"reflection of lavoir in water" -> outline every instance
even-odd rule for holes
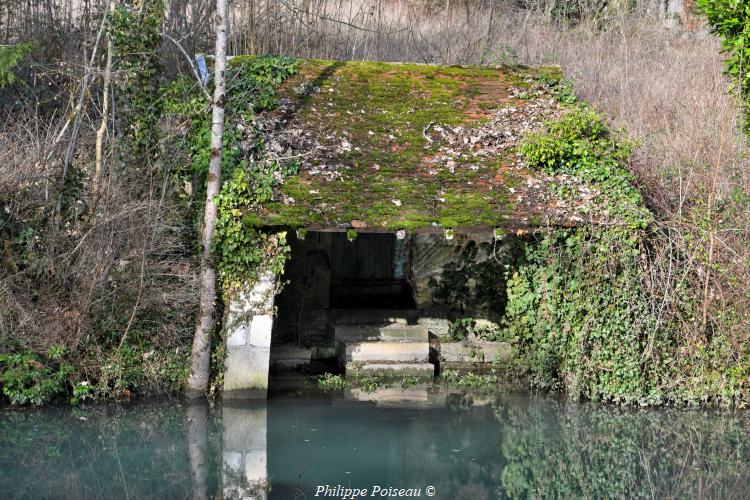
[[[224,499],[252,499],[263,500],[267,499],[268,483],[267,454],[267,409],[265,403],[255,405],[250,403],[239,406],[225,405],[222,411],[223,445],[222,477]]]

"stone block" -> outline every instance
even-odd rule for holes
[[[445,362],[452,363],[490,363],[507,359],[511,353],[511,348],[509,344],[505,342],[489,342],[475,343],[449,342],[442,342],[440,348],[440,359]]]
[[[427,342],[429,338],[428,330],[425,326],[394,324],[385,326],[360,326],[338,325],[334,327],[334,341],[348,343],[354,342],[373,341],[418,342]]]
[[[429,342],[378,342],[362,342],[346,344],[342,351],[344,362],[359,361],[368,362],[372,361],[395,362],[427,362],[429,358]]]
[[[242,347],[227,347],[227,354],[225,364],[224,387],[224,397],[228,399],[265,399],[267,395],[269,366],[270,362],[270,348],[246,346]]]
[[[234,325],[234,328],[230,328],[230,331],[228,335],[227,342],[227,347],[238,346],[245,346],[247,343],[247,337],[248,329],[245,323],[238,325]]]
[[[445,406],[445,397],[438,393],[432,393],[427,386],[401,387],[396,386],[379,388],[369,392],[362,389],[355,388],[346,391],[345,396],[346,400],[353,401],[361,401],[374,402],[381,406],[388,407],[406,408],[415,409],[425,409]]]
[[[311,349],[307,349],[294,346],[279,346],[271,348],[271,366],[275,369],[294,369],[309,366],[312,355]]]
[[[248,345],[256,347],[270,347],[271,337],[273,326],[273,317],[270,315],[257,315],[252,318],[249,334],[247,340]]]
[[[419,316],[419,311],[413,310],[371,309],[331,309],[331,323],[338,325],[384,325],[393,323],[402,324],[414,324],[417,320]]]
[[[334,347],[314,347],[312,350],[311,359],[316,360],[321,359],[325,359],[336,358],[338,355],[338,350]]]

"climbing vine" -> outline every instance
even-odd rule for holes
[[[231,294],[254,281],[260,268],[280,274],[288,251],[285,233],[267,234],[258,230],[253,217],[254,210],[274,199],[278,188],[285,179],[297,173],[298,165],[294,160],[282,161],[266,156],[263,135],[255,119],[257,113],[274,109],[277,105],[276,92],[277,86],[296,71],[297,63],[293,58],[262,56],[237,58],[229,66],[222,170],[223,184],[216,201],[218,208],[218,217],[213,246],[217,259],[218,274],[224,294]],[[187,143],[190,148],[191,169],[183,173],[184,180],[195,179],[198,186],[203,186],[209,163],[210,123],[205,118],[206,100],[191,81],[181,79],[164,89],[168,110],[190,118]],[[197,206],[194,213],[202,213],[202,207]],[[203,199],[200,190],[196,199]]]
[[[750,103],[750,71],[747,66],[750,62],[750,3],[744,0],[697,0],[698,7],[706,14],[709,24],[714,32],[722,38],[722,51],[728,55],[725,61],[725,72],[730,79],[730,88],[736,92],[740,98],[745,114],[744,127],[746,133],[750,132],[750,117],[747,113]]]
[[[644,205],[629,173],[621,166],[629,147],[616,142],[595,112],[579,106],[547,126],[545,132],[528,137],[521,149],[527,165],[554,174],[562,173],[585,180],[603,194],[592,202],[588,210],[596,224],[571,229],[551,228],[541,232],[526,247],[522,257],[508,279],[506,312],[503,326],[519,351],[518,369],[529,376],[533,384],[540,387],[563,390],[573,399],[583,398],[629,404],[743,404],[748,395],[744,383],[750,370],[745,364],[726,354],[732,343],[718,333],[697,341],[697,348],[687,349],[674,321],[660,319],[659,298],[654,296],[647,285],[651,269],[649,247],[656,236],[649,231],[654,217]],[[677,289],[679,314],[688,322],[694,317],[694,306],[683,291]]]
[[[509,333],[519,344],[526,370],[536,385],[564,390],[574,399],[582,397],[620,402],[633,402],[659,398],[649,378],[652,361],[645,354],[647,345],[655,341],[655,329],[648,296],[643,292],[641,259],[646,229],[652,218],[633,185],[631,175],[620,165],[629,149],[613,139],[601,119],[592,110],[577,106],[559,120],[547,124],[545,132],[528,137],[521,149],[528,166],[553,174],[562,173],[581,178],[606,193],[605,203],[591,203],[592,216],[609,222],[598,229],[550,229],[537,236],[537,241],[527,245],[523,260],[508,281],[505,323]]]
[[[122,132],[128,143],[128,154],[133,166],[142,166],[156,158],[158,151],[158,123],[162,115],[163,105],[158,90],[160,86],[159,80],[163,70],[160,56],[164,18],[164,6],[162,0],[147,0],[143,2],[128,2],[118,3],[111,15],[109,23],[109,34],[112,38],[117,67],[122,77],[118,80],[117,91],[118,115],[123,124]]]

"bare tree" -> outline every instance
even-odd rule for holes
[[[214,257],[211,251],[211,244],[218,213],[217,206],[213,199],[220,191],[221,164],[222,160],[225,105],[225,79],[227,59],[226,55],[228,24],[228,0],[216,0],[216,33],[214,90],[212,113],[211,144],[209,170],[207,176],[207,189],[202,240],[201,273],[200,278],[201,288],[199,309],[193,341],[190,371],[188,382],[188,392],[193,398],[205,394],[208,387],[209,376],[211,336],[215,326],[214,314],[216,295],[216,271]]]

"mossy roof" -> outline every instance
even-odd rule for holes
[[[525,133],[541,129],[545,121],[559,114],[563,107],[552,97],[547,82],[561,77],[557,67],[468,67],[372,62],[343,62],[308,60],[300,62],[298,72],[279,87],[279,108],[260,117],[266,151],[284,161],[299,162],[299,174],[286,178],[278,189],[276,200],[251,215],[258,226],[285,226],[343,230],[352,227],[362,231],[423,230],[428,229],[478,227],[512,228],[550,223],[570,223],[567,210],[558,203],[550,186],[560,181],[525,169],[517,150]]]

